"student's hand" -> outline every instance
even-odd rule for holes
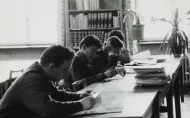
[[[122,67],[121,61],[118,61],[117,64],[118,67]]]
[[[83,110],[87,110],[92,108],[93,107],[95,103],[95,99],[94,98],[89,96],[90,97],[86,97],[82,99],[79,101],[82,105],[83,106]]]
[[[117,66],[114,68],[116,72],[122,76],[125,76],[126,72],[125,68],[122,66]]]
[[[81,99],[86,97],[89,96],[91,95],[89,94],[93,91],[92,90],[88,90],[86,91],[80,95],[80,97]]]
[[[125,59],[129,58],[130,60],[130,55],[128,50],[126,49],[122,49],[124,50],[121,50],[120,56]]]
[[[110,78],[114,76],[116,75],[114,74],[116,74],[114,69],[112,68],[109,69],[105,72],[104,73],[106,77],[106,78]]]

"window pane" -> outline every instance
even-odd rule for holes
[[[1,15],[0,22],[0,45],[4,45],[19,44],[24,44],[26,39],[26,15],[25,4],[25,0],[0,0],[0,17]]]
[[[169,23],[159,22],[160,21],[153,23],[152,24],[151,20],[153,17],[156,18],[161,18],[169,15],[167,14],[170,13],[171,9],[171,0],[136,0],[136,9],[137,11],[140,15],[142,20],[145,25],[145,29],[144,34],[145,38],[152,39],[157,38],[155,39],[162,38],[165,36],[165,35],[172,27]]]
[[[42,44],[57,43],[57,25],[58,21],[57,17],[58,13],[57,14],[58,9],[58,5],[57,1],[59,0],[28,0],[28,8],[27,6],[28,13],[28,17],[29,25],[28,23],[29,33],[29,38],[28,43],[38,44]]]
[[[172,5],[176,8],[179,8],[179,14],[181,18],[186,14],[188,10],[190,10],[189,4],[190,6],[190,0],[175,0],[174,5]],[[183,20],[180,24],[180,29],[181,29],[186,32],[187,36],[190,37],[190,20]],[[188,17],[190,17],[189,15]]]
[[[36,44],[53,44],[57,43],[58,27],[57,29],[58,23],[58,18],[57,20],[58,10],[58,0],[0,0],[0,16],[1,14],[0,23],[0,45],[15,45]]]

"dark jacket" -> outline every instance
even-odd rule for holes
[[[124,63],[129,63],[131,61],[130,56],[130,55],[127,49],[123,47],[121,50],[121,54],[119,56],[111,55],[110,56],[106,55],[104,51],[102,50],[98,51],[95,57],[91,60],[91,64],[94,66],[97,66],[103,68],[104,70],[109,68],[112,67],[118,66],[117,65],[118,61],[122,62],[119,64],[124,65]]]
[[[104,80],[106,78],[104,74],[103,75],[103,71],[98,68],[99,67],[92,66],[90,61],[88,60],[84,54],[79,51],[77,52],[76,52],[75,56],[72,62],[70,70],[70,73],[72,77],[72,81],[70,81],[70,83],[71,85],[73,81],[74,82],[78,80],[85,79],[86,79],[88,84],[89,84],[99,81]]]
[[[74,113],[83,109],[81,103],[76,100],[79,100],[80,96],[79,94],[70,93],[63,91],[58,91],[52,84],[52,79],[45,73],[41,67],[38,62],[36,62],[28,68],[20,77],[16,79],[6,92],[2,99],[0,106],[0,118],[30,118],[37,117],[54,118],[61,117]]]
[[[118,58],[118,62],[119,60],[123,66],[126,62],[127,63],[131,62],[131,56],[128,49],[124,47],[121,49],[121,52]]]
[[[98,67],[101,67],[101,70],[105,70],[104,71],[111,67],[113,67],[117,66],[118,58],[118,56],[113,55],[109,56],[105,54],[103,50],[99,50],[101,51],[98,51],[96,55],[91,61],[91,65]]]

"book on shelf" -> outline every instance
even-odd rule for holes
[[[98,28],[101,28],[101,13],[98,13]]]
[[[113,16],[113,13],[111,12],[107,12],[105,13],[88,13],[70,14],[69,17],[69,27],[72,29],[90,29],[107,28],[118,28],[119,26],[119,20],[118,16]]]
[[[103,44],[104,40],[106,40],[108,32],[107,32],[100,30],[89,30],[87,31],[83,30],[85,31],[81,30],[72,30],[74,31],[70,31],[70,37],[69,41],[70,45],[69,43],[70,46],[75,48],[80,46],[79,45],[80,42],[85,36],[90,35],[94,35],[98,37]]]
[[[96,10],[100,8],[100,7],[99,3],[100,5],[99,0],[68,0],[69,2],[69,9],[72,10]]]
[[[68,40],[70,40],[68,42],[71,47],[78,48],[79,46],[80,41],[86,36],[89,35],[94,35],[98,37],[102,43],[107,39],[108,33],[109,32],[114,29],[122,29],[122,27],[121,27],[119,18],[120,18],[119,13],[121,10],[122,9],[120,5],[121,5],[121,1],[115,1],[114,0],[113,5],[104,4],[111,1],[107,0],[68,0],[68,19],[69,23],[67,29],[68,30],[69,30]]]
[[[112,13],[110,11],[108,14],[108,21],[109,25],[108,23],[108,28],[112,28],[112,23],[113,25],[112,18],[113,20]]]
[[[88,28],[91,28],[92,26],[92,14],[90,13],[88,13]]]
[[[116,28],[120,27],[119,24],[119,17],[117,16],[113,16],[113,27]]]

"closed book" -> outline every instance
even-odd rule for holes
[[[101,20],[100,18],[101,21],[100,28],[104,28],[104,13],[101,13]]]
[[[102,28],[100,27],[101,25],[101,13],[98,13],[97,18],[97,28]]]
[[[104,13],[104,27],[102,28],[108,28],[108,13]]]
[[[91,29],[92,27],[92,14],[90,13],[88,13],[88,28]]]
[[[69,32],[69,39],[70,37],[69,41],[69,45],[72,49],[74,45],[73,39],[74,37],[73,38],[74,34],[73,32]]]
[[[92,28],[96,29],[98,26],[98,14],[96,13],[94,13],[94,27]]]
[[[112,13],[113,12],[109,12],[108,15],[108,28],[112,28],[113,27],[113,23],[112,18],[113,20]]]
[[[77,43],[76,45],[77,41],[77,31],[73,31],[73,48],[77,47]]]
[[[92,13],[91,16],[91,28],[94,29],[95,22],[94,13]]]

